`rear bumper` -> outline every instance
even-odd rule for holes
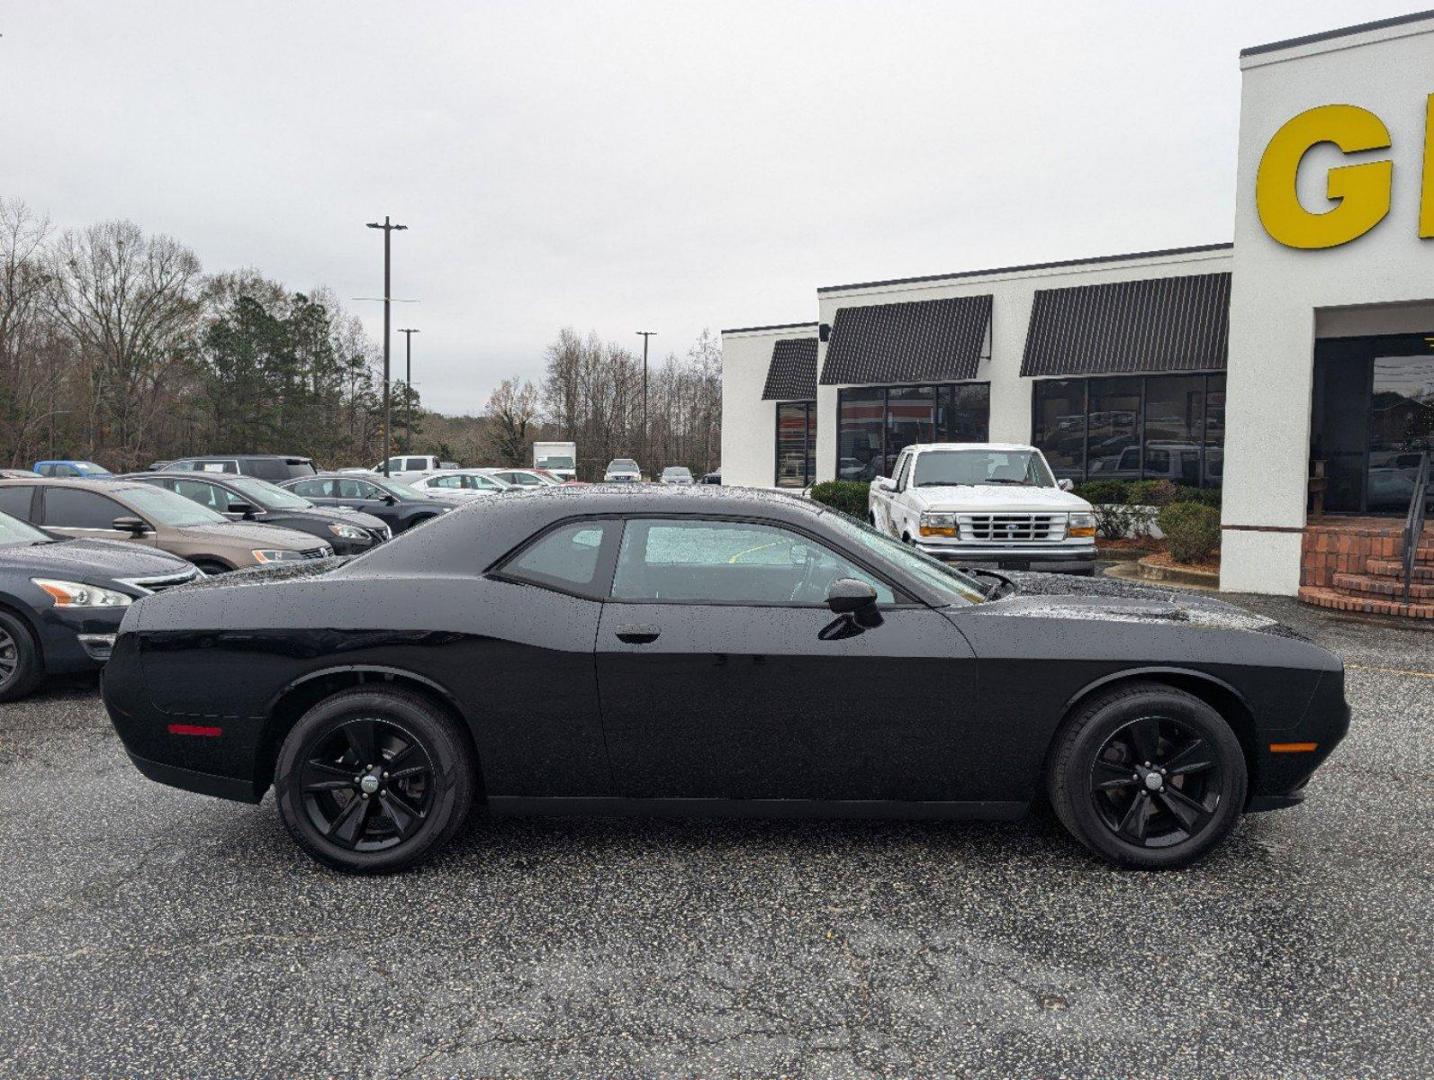
[[[958,544],[944,544],[918,541],[916,545],[920,551],[943,561],[961,565],[981,565],[1020,570],[1037,568],[1053,572],[1090,570],[1095,564],[1097,555],[1094,544],[1082,545]]]
[[[251,781],[193,770],[151,760],[127,751],[129,757],[138,770],[150,780],[185,790],[229,800],[256,803],[261,801],[263,792],[256,792]]]

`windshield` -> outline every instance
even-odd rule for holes
[[[971,449],[967,450],[926,450],[917,455],[913,480],[914,486],[1010,485],[1015,486],[1055,487],[1056,483],[1040,454],[1032,450]]]
[[[0,547],[36,544],[50,542],[53,538],[30,525],[6,514],[0,512]]]
[[[979,603],[983,601],[986,591],[975,579],[915,549],[881,533],[862,522],[834,509],[827,519],[847,538],[874,555],[896,565],[941,597],[941,602],[946,605]]]
[[[396,495],[410,499],[430,499],[430,495],[416,488],[390,478],[382,478],[378,486]]]
[[[558,455],[540,457],[537,462],[537,467],[552,469],[570,469],[574,467],[574,459],[570,456]]]
[[[270,510],[282,510],[287,509],[298,510],[312,508],[313,504],[308,500],[267,481],[250,477],[237,477],[228,481],[230,487],[241,494],[250,502],[261,509]]]
[[[608,472],[621,471],[630,471],[634,472],[638,471],[638,467],[636,463],[633,459],[615,459],[609,463]]]
[[[175,528],[216,524],[228,524],[228,519],[221,514],[200,505],[183,496],[162,488],[146,485],[123,489],[121,498],[124,503],[152,523]]]

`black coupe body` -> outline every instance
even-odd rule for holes
[[[134,763],[152,779],[212,795],[257,802],[273,783],[289,830],[315,857],[345,870],[390,870],[418,859],[450,837],[474,800],[509,812],[666,812],[1016,818],[1045,796],[1076,835],[1100,854],[1123,865],[1158,867],[1190,862],[1220,839],[1243,811],[1289,806],[1348,727],[1341,660],[1271,621],[1215,600],[1143,590],[1107,597],[1089,583],[964,575],[811,500],[738,488],[566,487],[462,509],[356,559],[232,575],[143,600],[127,613],[103,682],[106,706]]]

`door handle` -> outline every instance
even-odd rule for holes
[[[660,628],[650,624],[630,624],[617,626],[615,633],[617,637],[624,642],[635,644],[645,644],[656,640],[660,635]]]

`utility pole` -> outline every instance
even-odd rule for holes
[[[384,426],[383,433],[383,472],[386,477],[390,475],[389,461],[391,450],[391,369],[390,357],[391,251],[391,232],[406,230],[405,225],[391,223],[390,218],[386,215],[382,224],[374,222],[367,223],[367,228],[382,229],[384,233],[384,333],[383,352],[384,356],[383,397]]]
[[[651,461],[646,461],[650,452],[650,443],[648,421],[648,346],[650,337],[655,336],[656,332],[646,331],[635,332],[644,338],[643,355],[642,404],[642,423],[643,457],[650,469]]]
[[[412,406],[411,351],[411,343],[412,335],[420,331],[416,329],[406,328],[400,328],[399,332],[406,336],[406,363],[405,386],[406,393],[405,406],[405,453],[412,453],[411,436]]]

